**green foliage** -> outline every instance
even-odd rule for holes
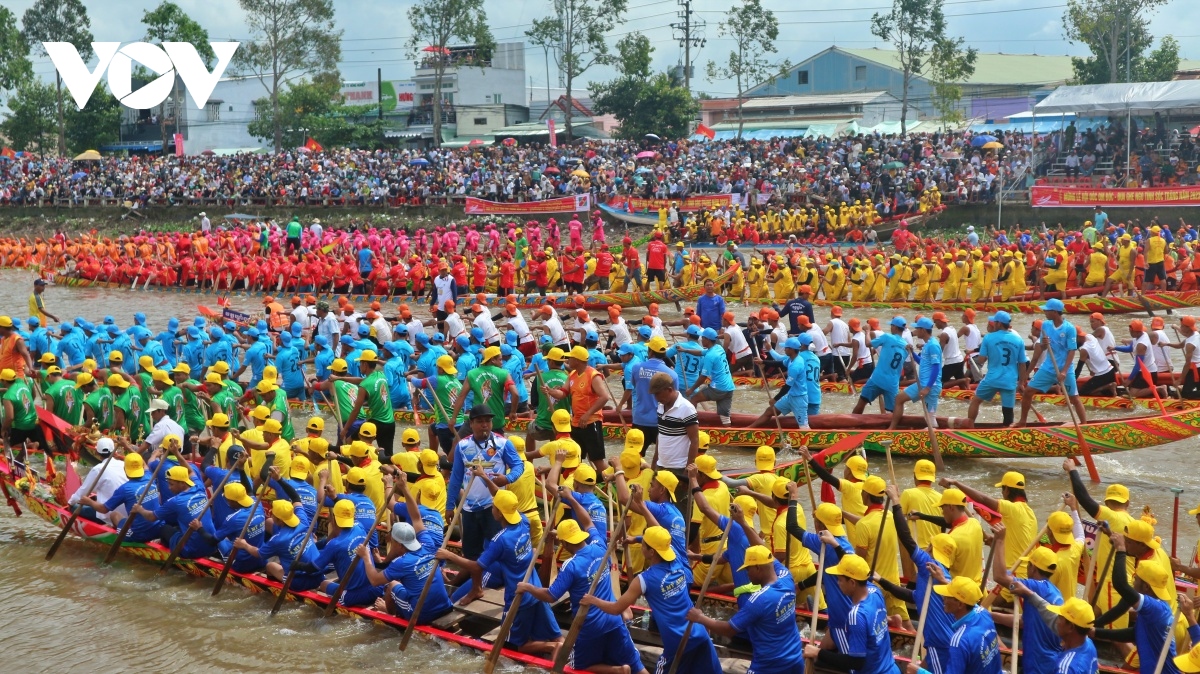
[[[974,73],[975,49],[962,50],[963,39],[947,38],[943,0],[893,0],[892,9],[886,14],[875,13],[872,18],[871,33],[880,39],[891,42],[896,49],[903,76],[901,111],[901,133],[906,133],[909,89],[913,77],[928,76],[940,81],[941,87],[935,86],[935,106],[941,113],[943,108],[952,115],[961,94],[953,84],[954,79],[960,81]]]
[[[532,28],[525,33],[532,44],[551,49],[559,69],[565,79],[565,94],[568,101],[572,100],[574,80],[595,65],[614,64],[618,58],[609,51],[606,35],[617,25],[624,23],[624,14],[629,6],[627,0],[552,0],[553,15],[534,20]],[[567,113],[565,121],[565,132],[568,141],[572,136],[572,115]]]
[[[1170,80],[1178,64],[1178,46],[1172,39],[1169,45],[1165,39],[1159,49],[1149,56],[1144,56],[1153,43],[1153,37],[1149,32],[1149,14],[1168,0],[1069,0],[1063,18],[1064,32],[1069,42],[1085,44],[1092,54],[1089,58],[1072,58],[1076,84],[1091,84]],[[1176,58],[1169,72],[1162,72],[1170,65],[1172,52]],[[1144,63],[1149,59],[1154,59],[1152,63]]]
[[[341,55],[340,44],[342,31],[335,29],[333,0],[237,0],[244,13],[251,40],[243,41],[231,64],[234,71],[248,73],[259,79],[268,94],[266,101],[270,119],[277,120],[270,134],[260,136],[272,139],[276,152],[284,148],[284,128],[278,123],[286,118],[280,107],[280,98],[286,85],[306,77],[329,76],[336,79],[337,65]]]
[[[97,86],[87,106],[83,110],[71,109],[66,112],[66,136],[69,153],[73,155],[88,149],[98,149],[104,145],[117,142],[120,138],[119,132],[121,115],[121,107],[116,98],[112,96],[102,81]]]
[[[775,42],[779,34],[779,25],[774,13],[762,6],[760,0],[745,0],[741,6],[735,6],[730,9],[726,19],[720,23],[718,32],[721,37],[731,39],[736,45],[722,64],[711,60],[707,65],[707,80],[731,79],[735,81],[738,101],[737,113],[739,124],[738,135],[739,139],[744,126],[743,107],[745,92],[765,81],[785,74],[791,67],[789,60],[775,61],[766,55],[778,53]]]
[[[29,58],[29,44],[19,30],[16,17],[8,8],[0,6],[0,91],[6,91],[15,89],[21,84],[32,77],[32,67]]]
[[[411,56],[418,58],[425,47],[435,47],[439,52],[443,52],[453,38],[474,45],[482,63],[490,59],[496,43],[487,23],[487,18],[483,0],[420,0],[409,9],[408,16],[412,33],[407,44]],[[433,135],[435,144],[441,144],[442,103],[442,85],[447,59],[435,57],[433,61],[435,71],[434,86],[432,93],[433,107]]]
[[[383,124],[377,117],[377,109],[375,105],[355,106],[342,105],[339,95],[340,83],[337,78],[321,77],[313,81],[299,81],[287,88],[279,97],[279,118],[273,117],[269,99],[265,97],[255,102],[263,111],[259,118],[250,123],[248,129],[251,134],[261,139],[271,139],[277,128],[282,130],[283,148],[301,147],[310,136],[324,147],[376,147],[382,136]]]
[[[90,44],[94,39],[90,29],[90,19],[81,0],[37,0],[24,14],[22,20],[23,27],[22,35],[35,53],[43,56],[47,55],[42,42],[66,42],[72,44],[85,61],[95,54]],[[60,154],[66,154],[65,126],[65,116],[61,78],[56,75],[55,99],[58,139],[57,148]]]
[[[55,88],[36,79],[30,79],[18,86],[16,92],[8,101],[10,112],[8,116],[0,125],[0,132],[8,138],[15,149],[42,152],[52,151],[56,147]]]
[[[216,57],[209,42],[208,32],[175,3],[166,0],[154,9],[143,13],[142,22],[147,28],[146,41],[159,44],[166,42],[187,42],[195,46],[198,54],[207,66],[211,67]]]
[[[652,77],[650,68],[652,48],[648,39],[642,34],[631,34],[617,43],[619,77],[609,82],[588,84],[593,94],[594,111],[599,114],[612,114],[621,122],[615,136],[624,139],[641,139],[646,133],[654,133],[663,137],[678,138],[688,134],[691,122],[699,110],[698,104],[680,83],[665,73]]]
[[[1159,47],[1143,58],[1139,59],[1135,74],[1139,81],[1145,82],[1166,81],[1172,80],[1179,67],[1180,58],[1179,51],[1179,44],[1170,34],[1161,39]]]

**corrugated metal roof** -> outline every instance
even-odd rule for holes
[[[873,102],[880,98],[898,102],[896,98],[886,91],[872,91],[835,94],[824,94],[752,97],[743,105],[743,109],[764,109],[786,107],[793,107],[797,108],[851,104],[863,104]]]
[[[981,53],[977,55],[974,74],[961,84],[1003,84],[1010,85],[1051,84],[1065,82],[1074,76],[1070,56],[1023,54]],[[853,48],[835,47],[842,52],[898,70],[901,69],[896,51],[873,48]]]

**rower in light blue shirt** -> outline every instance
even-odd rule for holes
[[[898,389],[905,360],[906,362],[908,344],[901,336],[908,325],[904,317],[896,316],[890,322],[890,332],[882,334],[871,341],[870,345],[878,350],[875,367],[867,381],[860,390],[860,397],[855,406],[852,414],[862,414],[867,405],[882,396],[884,411],[891,412],[895,406],[895,396]]]
[[[922,403],[924,412],[927,418],[931,418],[936,414],[938,401],[942,387],[941,376],[943,355],[939,340],[933,338],[934,324],[930,318],[922,317],[914,325],[914,336],[924,341],[921,353],[913,356],[918,366],[918,381],[908,386],[900,393],[895,402],[893,417],[890,429],[896,429],[902,420],[906,402],[919,399]]]

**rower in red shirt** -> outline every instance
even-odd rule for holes
[[[657,280],[659,290],[663,289],[666,284],[666,266],[669,250],[663,239],[662,231],[655,231],[647,247],[647,271],[646,284]]]

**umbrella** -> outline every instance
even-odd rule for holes
[[[971,146],[977,148],[981,147],[987,143],[999,141],[997,137],[989,135],[977,135],[971,139]]]
[[[429,161],[423,158],[418,157],[407,162],[411,165],[420,166],[429,166]]]
[[[585,171],[581,169],[575,169],[571,175],[583,178],[590,178],[590,175]]]
[[[505,146],[514,146],[518,143],[516,139],[511,137],[505,139],[502,141]]]
[[[637,153],[636,158],[640,159],[653,158],[658,154],[652,151],[644,151]]]
[[[469,147],[484,145],[485,141],[481,139],[472,139],[468,144]]]
[[[100,161],[102,158],[99,152],[93,149],[89,149],[74,158],[77,161]]]
[[[886,170],[903,169],[906,165],[902,162],[898,161],[887,162],[883,167]]]
[[[205,149],[199,154],[207,156],[213,156],[214,154],[213,150],[209,149]]]
[[[296,147],[296,151],[303,154],[306,154],[312,151],[309,148],[304,146]]]
[[[551,166],[546,168],[543,172],[549,174],[559,174],[560,170],[555,166]]]
[[[661,137],[656,134],[650,133],[644,135],[645,139],[657,142],[661,142]]]
[[[997,141],[993,141],[983,145],[982,149],[992,150],[997,149],[1001,149],[1005,146],[1003,144]]]
[[[420,51],[426,52],[443,54],[447,55],[451,53],[451,52],[448,48],[435,46],[431,45],[424,48]]]
[[[70,177],[71,180],[76,181],[87,175],[87,173],[83,171],[78,171],[80,172],[73,173]]]
[[[637,174],[651,173],[653,172],[651,168],[645,167],[641,167],[636,170]]]

